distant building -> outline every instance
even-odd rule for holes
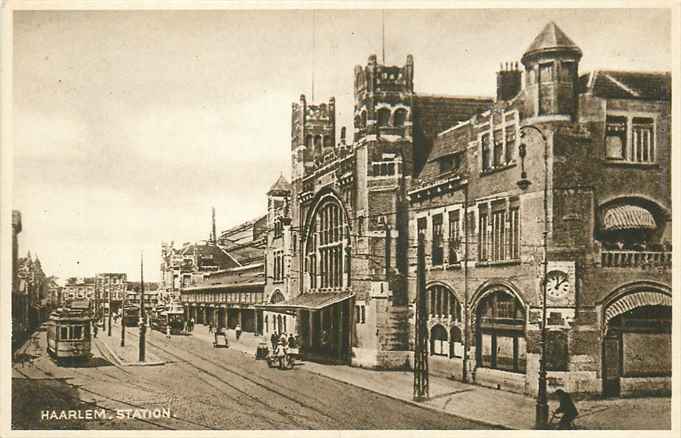
[[[81,300],[86,299],[90,301],[94,304],[97,299],[99,299],[96,293],[96,277],[86,277],[82,278],[74,277],[69,277],[66,281],[63,291],[63,299],[65,303],[67,303],[72,300]]]
[[[263,327],[262,312],[256,309],[256,305],[263,302],[265,279],[265,225],[266,215],[221,232],[219,240],[215,243],[209,242],[205,248],[210,247],[210,253],[220,254],[226,268],[220,269],[206,269],[194,271],[190,281],[186,282],[181,289],[181,300],[188,318],[193,318],[197,323],[232,328],[239,324],[244,332],[262,333]]]
[[[101,300],[104,307],[108,307],[109,303],[109,294],[111,294],[111,308],[113,312],[117,312],[121,305],[127,291],[127,273],[98,273],[95,278],[95,289]]]

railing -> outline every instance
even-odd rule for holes
[[[640,267],[638,268],[670,267],[672,260],[672,251],[642,251],[620,250],[603,250],[601,253],[601,265],[604,267]]]

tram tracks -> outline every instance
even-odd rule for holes
[[[263,389],[303,408],[311,411],[331,421],[335,424],[343,424],[342,420],[332,416],[312,405],[301,401],[301,398],[309,398],[309,395],[305,395],[298,392],[301,397],[297,398],[283,392],[273,387],[282,387],[281,382],[274,382],[262,376],[257,376],[270,385],[264,384],[251,377],[225,366],[215,362],[209,358],[193,350],[191,352],[195,357],[202,360],[221,370],[236,376],[261,389]],[[298,419],[305,416],[298,413],[293,416],[280,408],[264,401],[260,398],[254,396],[217,375],[196,365],[189,359],[169,350],[161,345],[147,340],[147,343],[168,355],[175,358],[208,375],[249,398],[257,401],[269,409],[273,409],[288,419],[297,423],[299,423]]]

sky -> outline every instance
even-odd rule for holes
[[[138,280],[140,251],[144,251],[146,281],[159,281],[161,241],[187,242],[208,238],[211,227],[211,207],[215,206],[218,231],[266,213],[266,192],[282,172],[289,179],[291,105],[303,93],[311,100],[313,76],[315,104],[336,97],[337,128],[346,125],[351,139],[353,66],[365,64],[370,53],[381,57],[381,10],[351,10],[225,11],[21,11],[14,14],[14,145],[13,208],[22,211],[23,229],[19,241],[21,254],[38,255],[46,272],[62,278],[93,275],[99,272],[127,272],[129,280]],[[517,61],[545,24],[553,19],[583,51],[580,73],[598,69],[671,71],[670,15],[668,11],[648,9],[516,10],[385,10],[385,65],[404,65],[408,53],[414,56],[416,93],[494,96],[498,63]]]

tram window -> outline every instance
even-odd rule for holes
[[[75,339],[81,339],[83,334],[83,327],[81,326],[73,326],[72,329],[72,338]]]
[[[60,327],[60,334],[59,338],[63,340],[69,339],[68,338],[68,327]]]

